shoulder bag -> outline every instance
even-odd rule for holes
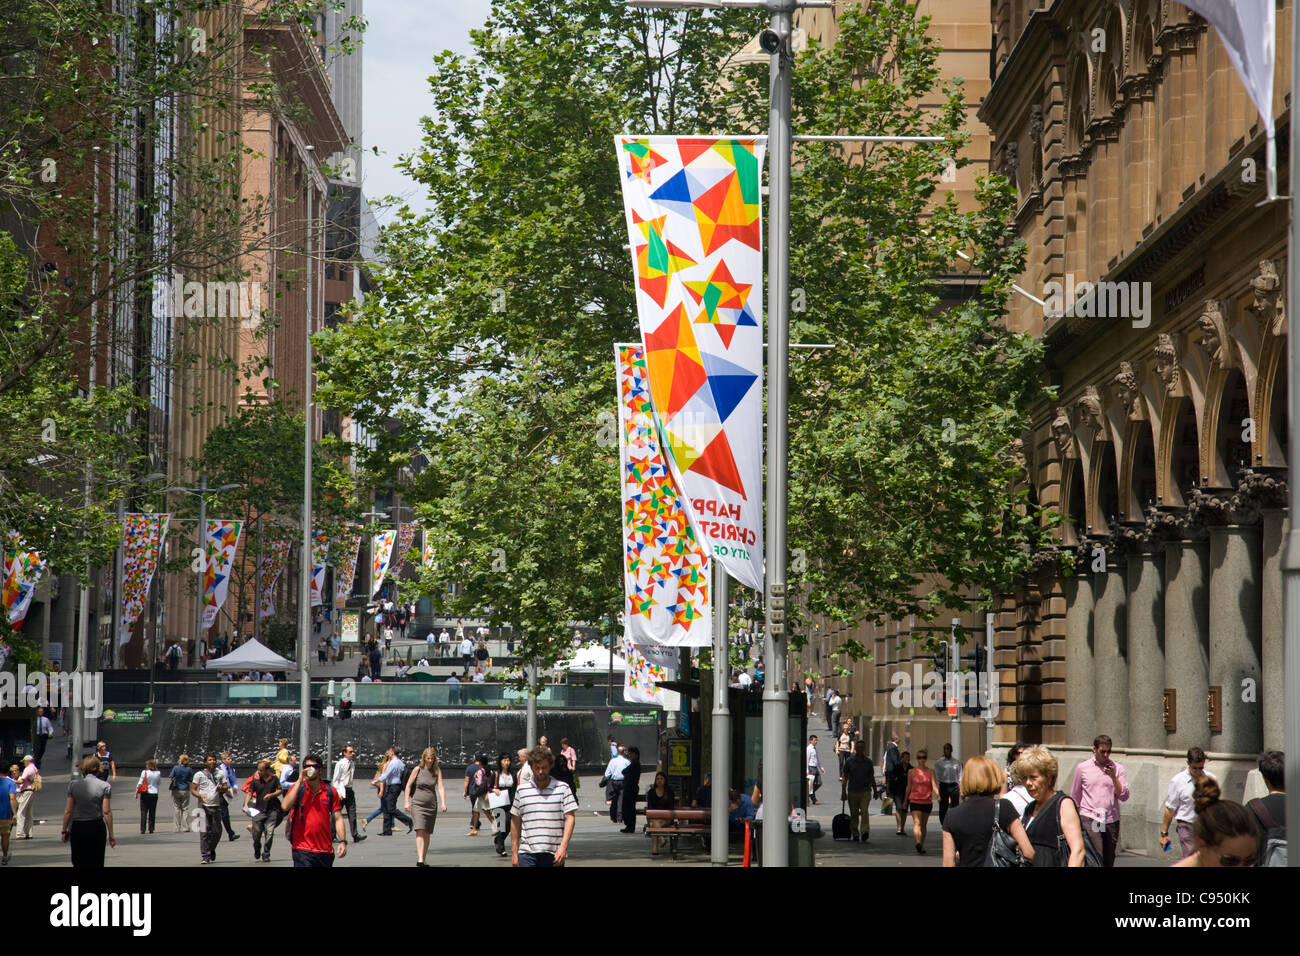
[[[1014,838],[1001,828],[999,820],[1000,800],[995,798],[994,803],[993,828],[986,854],[984,866],[998,868],[1008,868],[1023,867],[1027,865]]]

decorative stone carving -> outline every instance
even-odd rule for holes
[[[1019,167],[1018,144],[1012,140],[1004,145],[1001,152],[1001,159],[998,170],[1000,174],[1007,178],[1013,187],[1018,188],[1018,175]]]
[[[1231,306],[1230,301],[1219,299],[1207,299],[1198,321],[1202,334],[1200,344],[1214,366],[1222,368],[1235,368],[1235,358],[1228,335],[1228,316]]]
[[[1266,259],[1259,263],[1259,273],[1252,281],[1254,296],[1252,307],[1248,310],[1258,323],[1261,334],[1286,335],[1285,302],[1283,298],[1283,287],[1277,261]]]
[[[1167,395],[1173,397],[1179,393],[1181,386],[1180,365],[1178,351],[1171,333],[1160,333],[1153,351],[1152,360],[1155,369],[1162,381]]]
[[[1039,190],[1043,171],[1042,144],[1044,124],[1043,119],[1043,110],[1041,105],[1033,105],[1030,112],[1029,135],[1031,146],[1031,189],[1036,192]]]
[[[1163,506],[1150,505],[1145,512],[1146,525],[1144,537],[1148,547],[1154,548],[1166,542],[1182,540],[1184,533],[1184,517],[1182,513]]]
[[[1016,438],[1011,441],[1009,448],[1011,462],[1021,474],[1027,474],[1027,459],[1025,453],[1025,441],[1021,438]]]
[[[1055,417],[1051,424],[1052,433],[1057,449],[1059,460],[1064,460],[1077,458],[1077,452],[1072,428],[1069,415],[1065,408],[1058,406]]]
[[[1075,405],[1075,413],[1076,427],[1085,427],[1090,429],[1095,433],[1103,432],[1105,428],[1105,419],[1101,399],[1096,387],[1089,384]]]
[[[1110,385],[1111,394],[1119,401],[1127,417],[1134,418],[1137,409],[1136,401],[1140,388],[1139,381],[1131,363],[1127,361],[1122,361],[1116,374],[1112,379]]]
[[[1257,521],[1261,510],[1284,508],[1288,503],[1288,483],[1277,474],[1245,468],[1240,474],[1236,491],[1233,497],[1234,509],[1241,514],[1252,515]]]

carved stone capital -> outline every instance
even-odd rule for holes
[[[1096,435],[1100,434],[1104,437],[1106,423],[1101,399],[1098,390],[1095,386],[1090,385],[1085,388],[1084,394],[1074,403],[1074,420],[1076,429],[1085,428],[1089,429]]]
[[[1058,406],[1051,427],[1054,441],[1056,445],[1058,457],[1061,461],[1078,458],[1077,449],[1069,414],[1064,407]]]
[[[1131,419],[1138,417],[1135,413],[1139,407],[1136,402],[1140,389],[1140,383],[1131,363],[1127,361],[1121,361],[1118,370],[1109,383],[1110,394],[1123,408],[1126,416]]]
[[[1279,473],[1246,469],[1240,473],[1236,491],[1233,496],[1234,508],[1241,513],[1253,515],[1252,523],[1259,520],[1259,515],[1263,510],[1285,508],[1288,503],[1288,484]]]
[[[1282,263],[1277,260],[1261,260],[1259,267],[1259,272],[1252,282],[1254,297],[1252,305],[1248,310],[1257,323],[1261,334],[1285,335],[1287,333],[1285,309],[1284,286],[1280,270]]]
[[[1227,299],[1207,299],[1197,322],[1202,332],[1200,344],[1214,368],[1235,368],[1239,366],[1236,353],[1228,334],[1229,317],[1231,304]]]
[[[1182,391],[1181,370],[1178,344],[1171,333],[1160,333],[1153,349],[1151,360],[1154,369],[1161,379],[1167,396],[1172,397],[1179,397]]]
[[[1146,508],[1144,536],[1150,548],[1154,548],[1169,542],[1182,540],[1185,535],[1185,512],[1181,509],[1153,505]]]

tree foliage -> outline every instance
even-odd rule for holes
[[[325,370],[322,397],[373,427],[394,420],[369,465],[382,475],[409,461],[412,446],[429,462],[410,491],[437,536],[441,577],[461,582],[461,595],[443,602],[455,614],[489,607],[494,620],[518,625],[528,654],[550,659],[565,651],[569,621],[593,621],[623,605],[612,343],[636,338],[635,309],[613,135],[636,133],[765,132],[767,64],[738,66],[734,57],[762,25],[754,11],[652,12],[626,9],[619,0],[497,0],[470,57],[440,54],[431,81],[436,110],[408,170],[427,188],[436,209],[427,217],[407,213],[384,234],[378,288],[352,323],[318,337]],[[941,134],[943,144],[876,146],[865,151],[826,146],[799,147],[792,191],[792,281],[808,303],[793,325],[792,340],[835,343],[835,349],[791,362],[790,545],[806,555],[802,584],[813,608],[857,620],[874,612],[935,614],[1021,572],[1034,519],[1018,510],[1009,445],[1025,425],[1025,406],[1038,392],[1036,344],[1000,328],[1001,307],[1022,256],[1008,224],[1012,198],[1003,180],[983,184],[980,209],[964,212],[935,190],[965,137],[961,91],[948,89],[937,111],[916,106],[937,88],[936,49],[911,7],[891,0],[841,14],[839,42],[800,54],[795,82],[795,131]],[[977,294],[950,311],[939,306],[958,249],[989,277]],[[942,441],[945,417],[958,424],[954,442]]]

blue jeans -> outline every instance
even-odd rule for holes
[[[555,866],[553,853],[527,853],[521,851],[518,855],[518,865],[520,868],[529,867],[541,867],[552,868]]]

